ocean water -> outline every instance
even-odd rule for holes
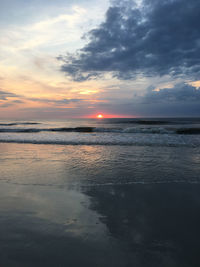
[[[18,121],[0,122],[0,142],[32,143],[39,144],[53,144],[76,145],[131,145],[164,146],[187,146],[200,147],[200,119],[196,118],[188,118],[186,119],[99,119],[89,119],[60,121]]]
[[[0,121],[0,266],[13,267],[50,267],[98,266],[103,267],[195,267],[200,266],[200,258],[199,253],[200,241],[200,119],[126,119],[51,121]]]

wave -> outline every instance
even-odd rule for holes
[[[170,124],[174,122],[167,120],[152,120],[144,119],[146,120],[132,119],[128,119],[122,118],[124,119],[105,119],[104,118],[103,123],[107,123],[106,122],[110,124],[138,124],[149,125],[153,125]]]
[[[146,118],[142,119],[137,119],[125,118],[121,119],[117,118],[119,119],[105,119],[102,121],[103,123],[114,124],[127,124],[146,125],[180,125],[199,124],[200,122],[200,118],[174,118],[156,119],[157,118],[151,119]]]
[[[45,132],[93,132],[95,131],[94,129],[96,128],[92,127],[83,127],[67,128],[63,127],[61,128],[0,128],[0,132],[9,133],[28,133]]]
[[[29,128],[25,129],[15,128],[8,129],[4,128],[0,128],[0,133],[27,133],[40,132],[43,130],[41,129],[33,128],[31,129],[27,129]]]
[[[178,134],[188,134],[186,135],[191,134],[200,134],[200,128],[180,128],[182,129],[177,129],[176,132]]]
[[[160,121],[154,120],[156,121],[152,120],[137,120],[139,121],[134,122],[138,124],[149,125],[155,125],[168,124],[171,122],[169,121],[164,121],[166,120]]]
[[[45,129],[45,131],[49,131],[64,132],[93,132],[95,131],[95,127],[79,127],[71,128],[67,128],[63,127],[65,128],[55,128]]]
[[[178,144],[156,143],[140,142],[136,142],[110,141],[112,142],[104,141],[97,142],[83,141],[73,141],[49,140],[23,140],[19,139],[9,140],[0,139],[0,143],[13,143],[30,144],[34,144],[53,145],[75,145],[79,146],[82,145],[91,146],[89,145],[96,146],[145,146],[168,147],[198,147],[198,145],[182,144]]]
[[[35,122],[18,122],[16,123],[0,123],[0,126],[10,126],[25,125],[37,125],[41,123]]]
[[[175,128],[153,127],[137,127],[117,128],[95,127],[76,127],[74,128],[63,127],[59,128],[0,128],[0,133],[29,133],[50,132],[66,132],[91,133],[124,133],[124,134],[128,133],[139,134],[137,133],[148,134],[179,134],[184,135],[200,134],[200,128]]]
[[[115,181],[98,183],[96,182],[93,183],[89,182],[84,182],[81,186],[82,188],[95,187],[125,186],[128,186],[138,184],[148,185],[165,184],[200,184],[200,182],[199,178],[195,178],[189,179],[191,178],[187,179],[168,179],[170,180],[164,179],[156,179],[142,180],[138,179],[130,181],[120,181],[122,182]],[[2,181],[8,184],[24,186],[28,186],[47,187],[63,188],[66,187],[75,188],[79,187],[80,183],[75,182],[61,183],[34,183],[14,182],[13,180],[5,179],[0,179]]]
[[[200,146],[200,140],[199,142],[195,141],[194,142],[188,141],[185,142],[180,140],[172,141],[174,140],[160,140],[154,139],[155,140],[148,139],[150,140],[126,139],[112,139],[108,140],[102,139],[89,140],[79,139],[73,139],[69,140],[61,139],[57,138],[53,139],[44,138],[38,139],[23,137],[25,138],[16,138],[18,137],[10,138],[11,137],[4,138],[0,137],[0,143],[18,143],[25,144],[58,145],[67,145],[78,146],[82,145],[91,146],[139,146],[160,147],[186,147],[199,148]]]

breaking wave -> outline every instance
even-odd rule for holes
[[[74,128],[62,127],[60,128],[0,128],[0,133],[28,133],[49,132],[66,132],[91,133],[127,133],[131,134],[129,133],[156,134],[176,134],[185,135],[200,134],[200,128],[180,128],[148,127],[137,127],[117,128],[95,127],[76,127]]]
[[[17,122],[15,123],[0,123],[0,126],[10,126],[25,125],[37,125],[41,123],[35,122]]]
[[[24,139],[4,139],[0,138],[0,143],[14,143],[29,144],[58,145],[70,145],[81,146],[79,145],[88,146],[136,146],[140,146],[161,147],[192,147],[196,148],[200,147],[200,143],[191,144],[189,143],[185,143],[179,142],[181,143],[165,142],[151,142],[145,141],[147,142],[141,141],[133,141],[135,140],[130,141],[126,141],[114,140],[106,141],[102,140],[98,141],[80,140],[52,140],[44,140]]]

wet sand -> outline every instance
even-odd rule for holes
[[[1,169],[0,182],[0,266],[12,267],[51,266],[90,266],[105,266],[170,267],[192,267],[200,266],[199,248],[200,244],[200,210],[199,153],[194,149],[157,148],[141,147],[121,147],[65,146],[9,144],[0,144],[1,153],[0,158]]]

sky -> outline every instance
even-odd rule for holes
[[[129,0],[114,1],[106,0],[74,0],[0,0],[0,119],[42,119],[91,118],[100,113],[107,117],[196,117],[200,115],[200,1],[194,0],[139,0],[135,1]]]

